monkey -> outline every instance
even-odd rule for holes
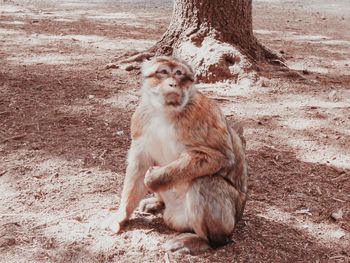
[[[242,126],[231,128],[218,105],[196,89],[193,69],[185,62],[180,59],[172,57],[160,56],[143,63],[141,70],[143,83],[141,87],[141,99],[131,119],[131,145],[128,153],[126,173],[118,210],[110,219],[109,228],[116,233],[120,231],[138,205],[140,210],[144,212],[163,211],[163,218],[166,225],[175,230],[182,233],[162,245],[166,250],[184,252],[194,254],[208,249],[226,245],[229,241],[235,226],[242,216],[247,197],[247,186],[248,166],[245,154],[245,141],[242,136]],[[154,197],[142,200],[148,192],[154,193]]]

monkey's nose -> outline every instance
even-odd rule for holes
[[[168,78],[166,81],[169,86],[169,87],[174,88],[178,87],[177,86],[176,80],[172,78]]]

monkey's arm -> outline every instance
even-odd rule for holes
[[[214,174],[223,168],[233,166],[235,158],[226,156],[220,151],[207,147],[197,147],[183,152],[178,159],[165,166],[148,170],[145,177],[145,185],[151,190],[155,192],[167,189],[180,182],[189,181],[198,177]]]
[[[121,198],[118,210],[111,218],[109,221],[108,226],[112,231],[117,233],[125,222],[129,219],[131,215],[134,210],[138,205],[140,201],[147,193],[147,189],[144,184],[144,176],[147,170],[152,164],[151,160],[141,151],[137,141],[132,141],[131,147],[129,151],[128,162]]]

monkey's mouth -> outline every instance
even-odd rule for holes
[[[166,101],[165,104],[166,106],[170,106],[177,107],[181,105],[181,102],[179,101]]]
[[[169,93],[171,94],[166,94],[164,97],[164,102],[166,106],[171,106],[176,107],[181,106],[183,100],[183,96],[177,93]]]

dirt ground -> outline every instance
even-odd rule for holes
[[[171,1],[84,1],[74,0],[0,1],[0,262],[350,262],[350,254],[350,6],[347,1],[254,1],[254,29],[259,41],[283,55],[290,70],[280,70],[271,66],[261,67],[261,80],[255,85],[224,83],[197,86],[220,104],[228,118],[241,120],[244,124],[250,172],[249,183],[249,198],[243,220],[237,225],[230,245],[195,256],[170,254],[162,250],[161,245],[176,233],[165,226],[160,216],[144,216],[136,213],[127,228],[120,235],[113,235],[101,228],[101,222],[117,207],[124,176],[126,153],[130,142],[129,131],[130,118],[139,97],[140,77],[138,71],[127,71],[122,67],[115,69],[105,69],[106,65],[124,53],[148,48],[159,38],[168,25],[172,9]]]

